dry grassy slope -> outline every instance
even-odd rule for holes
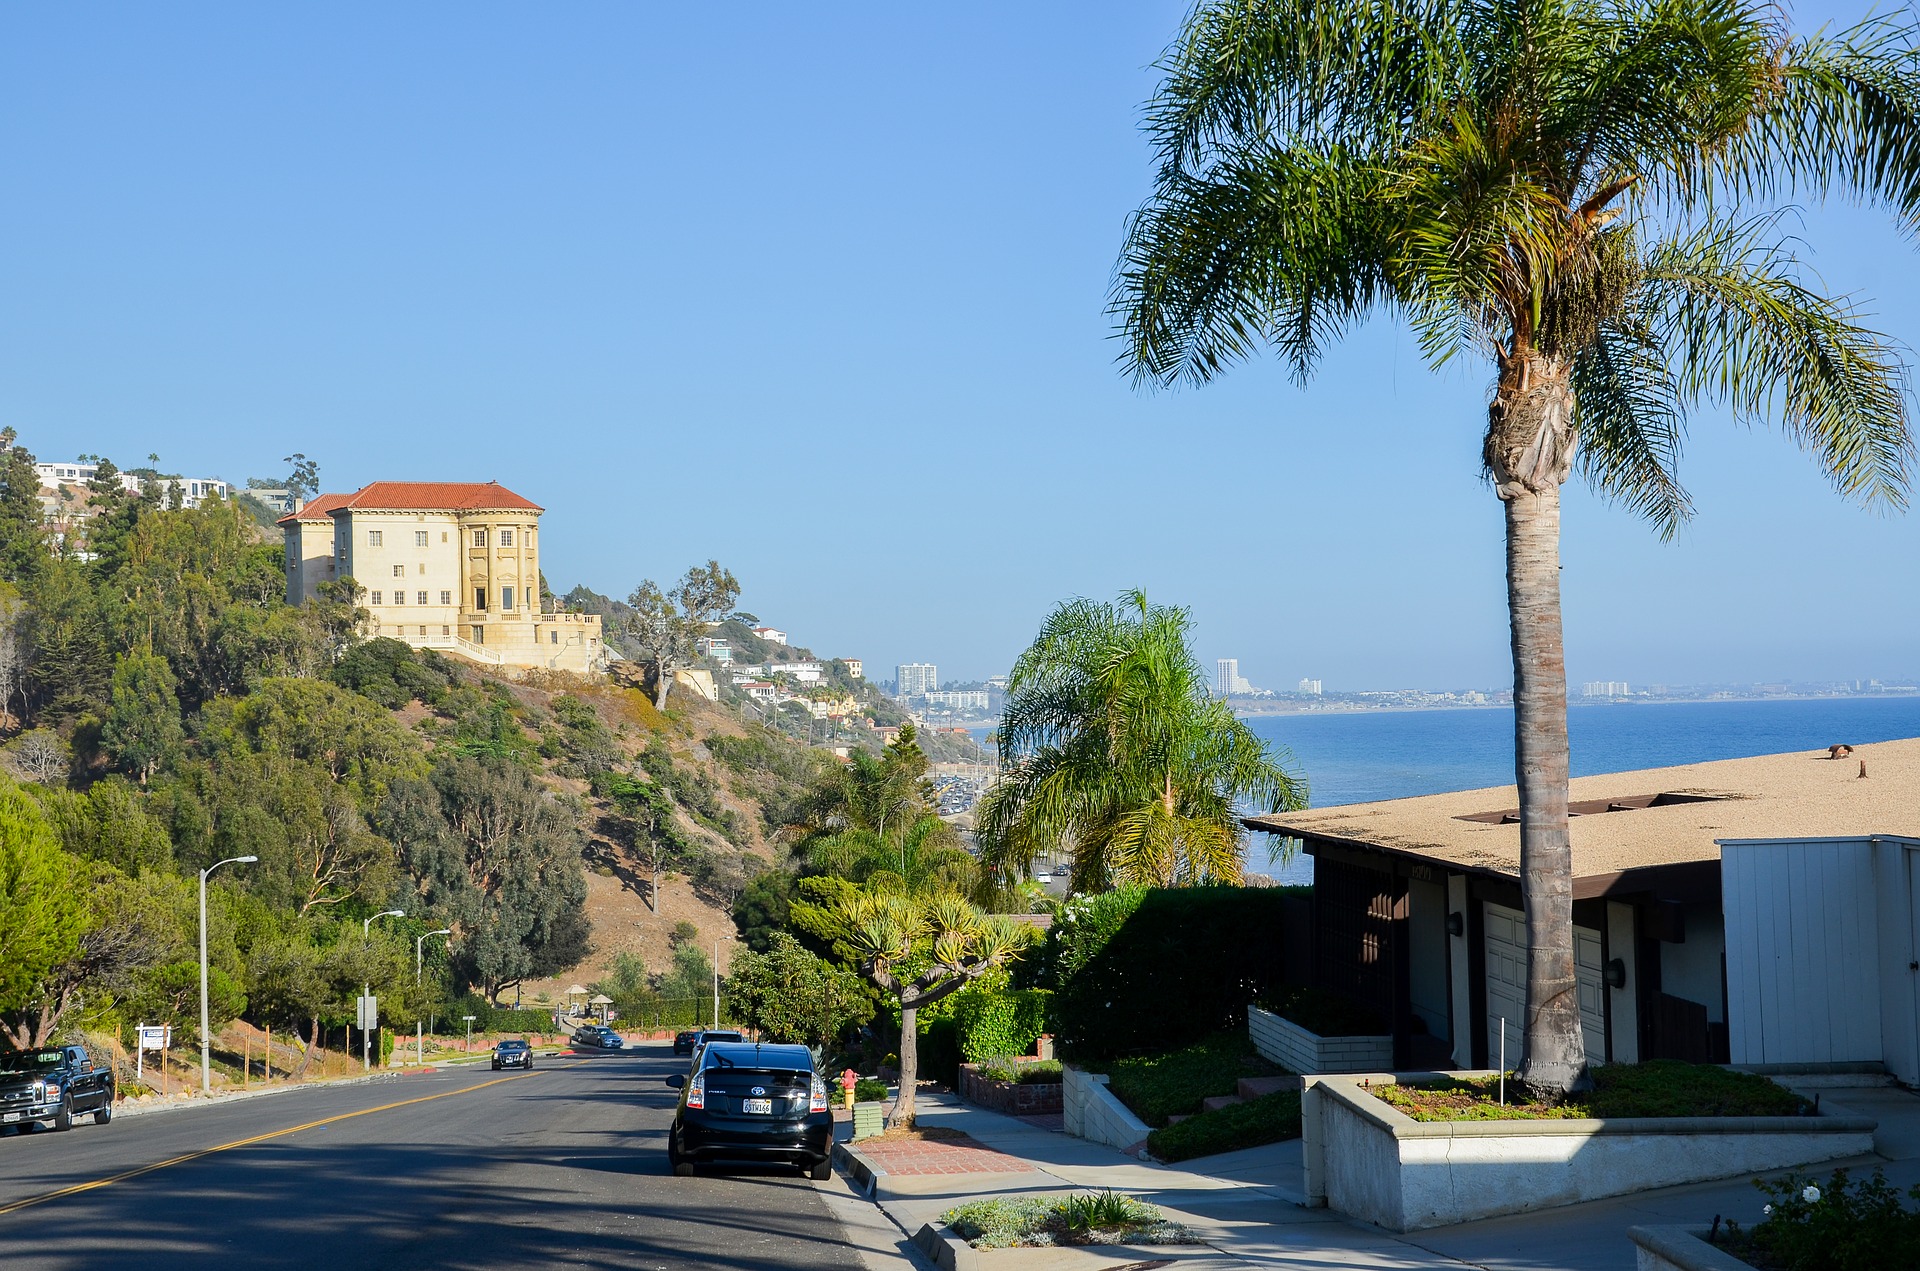
[[[718,940],[721,971],[729,967],[734,929],[730,911],[697,895],[684,876],[662,872],[658,913],[648,905],[643,884],[649,873],[646,856],[625,846],[603,821],[607,801],[592,798],[584,781],[548,773],[548,783],[586,799],[590,809],[584,827],[591,840],[612,859],[612,873],[587,868],[587,912],[593,928],[593,953],[581,964],[556,977],[525,982],[520,993],[525,1004],[562,1001],[570,984],[588,984],[602,976],[620,951],[638,953],[651,973],[665,970],[672,959],[668,935],[680,921],[694,924],[698,943],[711,957]],[[774,849],[765,839],[759,801],[737,789],[732,772],[711,757],[703,742],[716,735],[739,735],[744,731],[738,720],[719,707],[689,694],[675,694],[664,717],[640,690],[618,686],[536,685],[504,682],[515,698],[545,714],[554,696],[565,691],[592,703],[605,723],[617,733],[630,761],[649,747],[669,746],[677,766],[701,768],[720,786],[722,803],[737,813],[741,836],[732,843],[680,810],[679,827],[684,835],[719,851],[740,855],[743,873],[748,877],[773,861]]]

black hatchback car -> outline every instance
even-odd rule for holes
[[[496,1071],[506,1067],[517,1067],[530,1070],[534,1067],[534,1057],[531,1045],[525,1039],[506,1039],[497,1044],[493,1053],[491,1067]]]
[[[702,1049],[694,1073],[665,1077],[666,1084],[682,1091],[668,1139],[668,1160],[676,1175],[691,1176],[697,1163],[740,1162],[791,1163],[817,1181],[831,1177],[832,1118],[826,1086],[805,1046],[713,1041]]]
[[[693,1052],[701,1030],[696,1029],[677,1032],[673,1044],[673,1055],[678,1056],[690,1056]]]

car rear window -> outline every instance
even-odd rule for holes
[[[702,1068],[740,1068],[775,1071],[812,1072],[813,1066],[811,1054],[805,1047],[794,1045],[766,1045],[746,1043],[712,1043],[702,1052]]]

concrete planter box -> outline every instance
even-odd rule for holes
[[[978,1064],[961,1064],[960,1069],[960,1096],[967,1102],[1011,1115],[1061,1113],[1063,1109],[1063,1082],[1034,1083],[1015,1083],[990,1079],[980,1074]]]
[[[1384,1035],[1372,1036],[1322,1037],[1283,1017],[1255,1006],[1249,1006],[1248,1016],[1250,1037],[1258,1054],[1291,1072],[1303,1074],[1379,1072],[1391,1069],[1393,1062],[1392,1037]]]
[[[1353,1075],[1305,1078],[1303,1135],[1308,1201],[1401,1232],[1563,1205],[1661,1187],[1756,1173],[1873,1152],[1874,1120],[1842,1117],[1739,1117],[1579,1120],[1417,1122],[1372,1096]],[[1397,1081],[1392,1073],[1368,1077],[1376,1086]]]
[[[1637,1226],[1629,1229],[1627,1234],[1636,1247],[1636,1271],[1753,1271],[1752,1265],[1701,1239],[1704,1228],[1697,1230],[1666,1226]]]
[[[1140,1152],[1151,1130],[1107,1089],[1109,1079],[1106,1075],[1087,1073],[1071,1063],[1064,1067],[1063,1096],[1064,1125],[1067,1133],[1129,1152]]]

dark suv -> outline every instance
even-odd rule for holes
[[[668,1139],[668,1159],[676,1176],[692,1175],[695,1164],[728,1161],[790,1163],[817,1181],[831,1177],[832,1119],[825,1082],[815,1071],[810,1053],[804,1046],[713,1041],[703,1046],[691,1076],[674,1074],[664,1080],[682,1093]]]
[[[534,1057],[531,1045],[525,1039],[506,1039],[498,1043],[494,1050],[491,1066],[494,1071],[507,1067],[517,1067],[530,1070],[534,1067]]]
[[[689,1056],[693,1053],[702,1030],[694,1029],[681,1031],[675,1034],[673,1045],[673,1055],[678,1056]]]

